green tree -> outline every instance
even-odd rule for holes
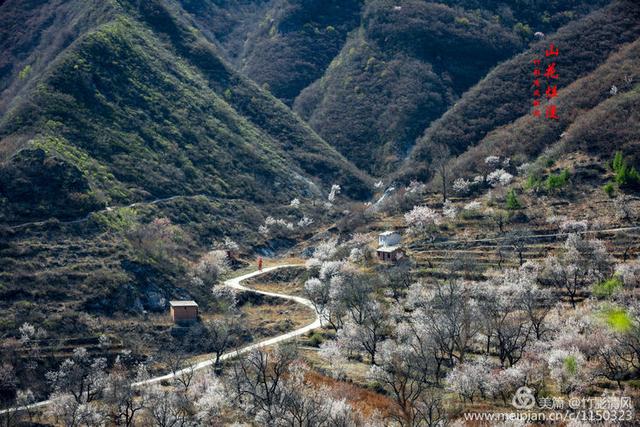
[[[516,210],[521,208],[522,206],[516,194],[514,189],[512,189],[507,193],[506,200],[506,205],[507,209],[512,210]]]

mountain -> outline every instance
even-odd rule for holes
[[[633,89],[634,85],[625,81],[625,75],[633,80],[633,66],[619,67],[619,61],[626,60],[635,65],[635,50],[627,45],[636,41],[640,35],[640,5],[631,1],[616,1],[610,5],[564,27],[556,33],[533,45],[530,49],[499,65],[469,91],[445,114],[431,125],[417,143],[403,171],[406,175],[428,177],[433,148],[442,145],[449,147],[453,155],[461,155],[458,163],[461,169],[471,170],[476,169],[484,154],[489,152],[537,155],[557,141],[574,120],[584,122],[585,114],[607,100],[611,86],[616,85],[624,91]],[[537,120],[531,115],[533,58],[544,56],[545,49],[552,43],[560,48],[560,53],[556,61],[560,76],[558,80],[560,121]],[[602,147],[601,152],[610,152],[610,147]]]
[[[456,1],[428,2],[415,0],[398,2],[386,0],[367,1],[358,29],[352,32],[340,53],[331,64],[324,76],[302,92],[295,101],[294,108],[318,133],[361,168],[378,175],[390,172],[397,168],[429,125],[437,119],[494,66],[526,48],[536,31],[552,32],[605,2],[545,2],[539,14],[531,13],[530,5],[523,3]]]
[[[368,178],[338,154],[280,102],[228,66],[211,43],[162,1],[140,2],[121,1],[108,3],[95,2],[91,8],[86,2],[66,3],[61,10],[44,2],[21,18],[15,1],[3,5],[14,27],[24,19],[38,19],[39,41],[31,32],[25,49],[15,56],[25,58],[19,66],[4,72],[3,89],[4,108],[0,126],[4,160],[0,175],[0,191],[5,221],[44,219],[49,216],[70,219],[104,205],[116,205],[177,195],[205,194],[215,197],[244,199],[262,203],[321,195],[323,189],[340,182],[346,195],[361,198],[368,196]],[[78,27],[62,42],[56,29],[61,12],[68,10],[72,23],[95,15],[93,28]],[[44,64],[29,61],[43,56],[53,58]]]
[[[229,61],[240,71],[290,106],[302,90],[322,75],[328,65],[344,44],[348,32],[357,26],[363,1],[359,0],[271,0],[201,1],[181,0],[180,4],[190,14],[193,21],[221,50]]]

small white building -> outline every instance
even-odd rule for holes
[[[394,246],[399,245],[401,239],[401,235],[396,231],[386,231],[379,234],[379,238],[378,242],[379,246],[383,247],[390,246]]]
[[[379,238],[378,240],[379,246],[376,251],[378,259],[381,261],[390,262],[395,262],[404,257],[404,253],[400,244],[401,242],[401,235],[395,231],[386,231],[379,234]]]

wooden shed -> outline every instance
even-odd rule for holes
[[[404,257],[403,249],[399,246],[381,246],[376,251],[378,259],[385,262],[395,262],[399,260]]]
[[[196,302],[192,300],[186,300],[184,301],[170,301],[170,312],[172,319],[175,323],[192,322],[197,321],[198,315],[198,306]]]

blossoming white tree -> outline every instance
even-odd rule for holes
[[[441,221],[440,215],[434,210],[426,206],[415,206],[412,210],[404,215],[405,222],[410,229],[412,233],[417,234],[425,233],[434,231],[435,226],[439,225]]]

